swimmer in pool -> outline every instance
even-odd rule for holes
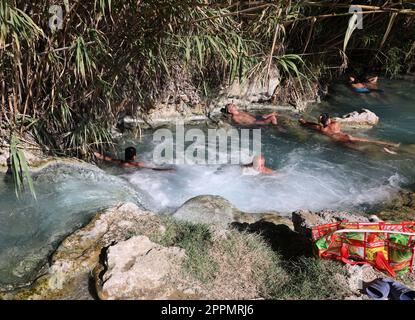
[[[263,125],[270,124],[277,125],[277,119],[278,113],[274,112],[269,114],[263,115],[253,115],[247,112],[239,111],[236,105],[232,103],[230,103],[225,106],[224,111],[225,113],[230,115],[234,122],[241,125]]]
[[[348,143],[353,143],[357,142],[368,143],[383,146],[399,147],[399,144],[383,141],[370,140],[365,138],[357,137],[352,136],[341,131],[341,126],[339,122],[332,120],[328,113],[322,113],[319,118],[319,123],[309,122],[301,118],[299,121],[301,125],[306,126],[313,129],[318,131],[323,134],[328,136],[334,140],[341,142]]]
[[[161,171],[166,171],[175,170],[172,168],[165,168],[155,167],[151,166],[139,161],[137,161],[136,148],[132,147],[129,147],[125,149],[125,160],[114,159],[111,157],[103,155],[97,152],[94,152],[95,157],[98,159],[115,163],[119,165],[123,168],[127,168],[134,167],[149,169]]]
[[[244,165],[242,166],[245,172],[245,174],[247,170],[244,169],[252,169],[257,175],[258,173],[269,174],[274,173],[275,171],[265,166],[265,159],[263,155],[258,155],[253,158],[253,162],[247,165]]]

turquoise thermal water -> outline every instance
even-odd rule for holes
[[[34,176],[38,202],[34,201],[27,193],[17,201],[11,182],[6,179],[0,178],[0,287],[5,288],[9,285],[22,285],[32,280],[53,250],[65,236],[88,221],[96,211],[122,201],[133,201],[159,212],[171,212],[191,197],[202,194],[212,194],[224,196],[241,210],[257,212],[274,210],[286,215],[297,209],[336,209],[369,211],[385,200],[398,189],[414,183],[415,173],[414,149],[415,137],[415,83],[406,81],[382,81],[380,87],[385,92],[370,94],[355,94],[342,84],[334,85],[326,102],[314,107],[307,116],[310,120],[323,111],[336,116],[363,108],[369,109],[377,114],[381,120],[378,126],[369,130],[352,131],[351,134],[403,143],[396,156],[388,154],[378,147],[369,148],[363,152],[342,146],[325,137],[296,125],[286,126],[284,132],[272,127],[261,128],[262,152],[265,156],[268,166],[276,170],[276,175],[243,175],[240,166],[203,165],[177,165],[175,171],[167,172],[131,169],[121,169],[108,164],[103,166],[104,171],[87,167],[55,165]],[[137,147],[141,160],[152,162],[155,144],[152,140],[152,136],[150,132],[141,140],[126,137],[119,146],[119,157],[123,148],[133,145]]]

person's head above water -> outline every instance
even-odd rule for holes
[[[253,159],[253,168],[257,170],[260,170],[264,168],[265,166],[265,160],[264,156],[260,154],[260,155],[255,156]]]
[[[136,159],[136,148],[132,147],[129,147],[125,149],[125,160],[126,162],[133,161]]]
[[[228,103],[225,107],[226,112],[229,114],[233,114],[237,112],[238,110],[237,111],[237,106],[233,103]]]
[[[319,122],[324,126],[322,127],[326,127],[330,124],[331,120],[330,115],[327,113],[322,113],[323,114],[320,114],[319,118]]]

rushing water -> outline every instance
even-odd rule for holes
[[[37,197],[37,202],[29,194],[25,194],[17,201],[12,184],[6,179],[0,179],[0,288],[7,288],[8,284],[22,285],[33,279],[40,267],[45,263],[45,259],[54,249],[64,236],[86,223],[96,211],[112,205],[119,201],[138,201],[139,197],[134,190],[128,188],[123,181],[107,175],[99,169],[74,165],[54,165],[33,176]]]
[[[410,144],[415,143],[415,97],[411,94],[415,87],[414,83],[396,81],[382,83],[383,93],[368,94],[355,94],[343,85],[335,85],[327,101],[315,107],[308,116],[311,119],[323,111],[338,116],[362,108],[367,108],[378,114],[381,120],[377,127],[369,130],[356,130],[353,134],[375,139],[382,139],[402,143],[401,151],[396,156],[388,154],[377,146],[356,150],[335,143],[327,137],[300,127],[295,124],[285,126],[286,132],[270,127],[262,127],[262,151],[267,161],[267,165],[276,170],[276,174],[267,176],[254,176],[244,175],[238,166],[200,166],[179,165],[174,172],[160,172],[148,170],[133,170],[129,173],[119,169],[107,168],[110,173],[119,175],[147,194],[148,203],[153,210],[166,211],[174,209],[190,198],[202,194],[222,195],[243,210],[256,212],[272,210],[287,214],[297,209],[348,209],[371,210],[373,206],[386,199],[399,188],[413,183],[415,176],[414,157],[409,151],[415,152]],[[152,162],[154,144],[151,135],[145,137],[140,144],[133,139],[126,140],[120,149],[134,144],[139,150],[141,160]]]
[[[287,215],[295,209],[327,209],[373,210],[374,206],[386,199],[398,189],[414,183],[415,167],[412,145],[415,141],[415,95],[415,83],[406,81],[382,81],[381,87],[385,92],[366,95],[353,93],[341,84],[334,86],[327,101],[313,108],[307,116],[311,118],[316,116],[322,111],[331,113],[335,116],[367,107],[382,119],[374,129],[351,132],[355,134],[375,139],[383,139],[402,143],[398,156],[387,154],[378,146],[359,151],[335,143],[328,138],[293,124],[284,126],[284,131],[271,127],[262,128],[262,151],[266,158],[268,166],[276,170],[276,175],[244,175],[238,165],[177,165],[175,171],[165,172],[148,170],[122,169],[106,164],[102,170],[76,166],[52,166],[33,177],[39,201],[35,201],[27,194],[17,201],[10,181],[0,179],[0,287],[25,283],[32,280],[41,265],[63,237],[89,220],[95,211],[121,201],[133,201],[159,212],[170,212],[192,197],[201,194],[212,194],[224,196],[242,210],[256,212],[274,210]],[[124,148],[133,145],[137,147],[141,160],[151,162],[155,144],[152,140],[152,135],[148,134],[142,140],[127,138],[119,145],[120,157]]]

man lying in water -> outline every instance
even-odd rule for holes
[[[230,103],[225,106],[224,111],[225,113],[230,115],[234,122],[241,125],[263,125],[270,124],[277,125],[277,119],[278,113],[274,112],[269,114],[263,115],[253,115],[247,112],[239,111],[236,105],[232,103]]]
[[[270,174],[276,172],[273,170],[265,166],[265,159],[263,155],[258,155],[253,158],[253,162],[252,163],[247,165],[242,165],[243,169],[247,169],[251,168],[252,169],[257,173]]]
[[[122,160],[114,159],[111,157],[103,155],[97,152],[94,152],[95,157],[100,160],[112,162],[117,164],[124,168],[135,167],[143,168],[148,169],[164,171],[175,170],[172,168],[168,168],[154,167],[150,165],[148,165],[142,162],[137,161],[136,148],[132,147],[129,147],[125,149],[125,160]]]
[[[353,90],[354,91],[358,93],[368,93],[372,91],[370,90],[376,90],[377,88],[377,82],[378,78],[377,76],[373,77],[369,77],[366,81],[360,81],[355,77],[350,75],[349,80],[349,84]]]
[[[332,120],[328,113],[322,113],[319,118],[319,123],[308,122],[301,118],[299,121],[302,125],[309,127],[320,132],[321,133],[326,135],[337,141],[348,143],[352,142],[353,143],[358,142],[374,144],[382,146],[386,146],[399,147],[400,144],[393,143],[384,141],[370,140],[365,138],[357,137],[352,136],[341,131],[341,126],[339,122]]]

